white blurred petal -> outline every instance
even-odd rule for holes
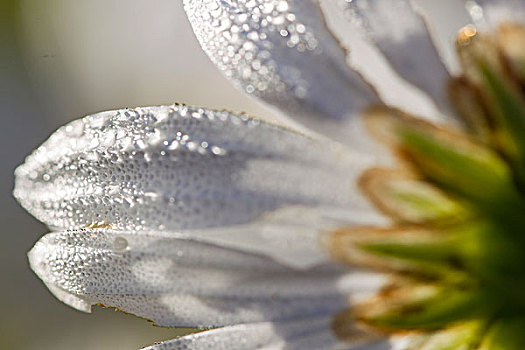
[[[390,348],[387,342],[373,341],[346,343],[336,338],[331,331],[331,318],[314,318],[299,321],[283,323],[263,323],[243,324],[215,329],[182,337],[145,348],[144,350],[173,350],[184,349],[191,350],[195,349],[240,350],[264,350],[276,349],[299,350],[305,349],[328,350],[344,349],[363,350],[385,350]]]
[[[43,237],[29,253],[30,264],[34,271],[60,300],[80,310],[89,311],[90,305],[101,304],[117,308],[151,320],[160,325],[183,326],[213,326],[253,322],[295,319],[309,316],[332,315],[348,307],[348,294],[372,293],[384,283],[383,277],[361,272],[344,270],[335,265],[327,264],[306,270],[295,270],[264,256],[194,240],[184,235],[164,232],[130,232],[93,229],[49,234]]]
[[[364,0],[347,1],[343,0],[329,0],[340,8],[345,18],[361,29],[383,54],[395,71],[406,80],[426,93],[433,99],[440,111],[449,116],[453,114],[447,94],[447,86],[450,76],[433,43],[430,34],[422,17],[414,8],[411,0],[390,0],[386,1]]]
[[[484,29],[495,29],[500,24],[504,22],[513,21],[520,23],[525,23],[525,0],[464,0],[465,4],[474,22]]]
[[[352,137],[363,133],[352,120],[366,107],[380,102],[376,92],[354,71],[347,66],[345,52],[326,27],[324,19],[316,0],[249,0],[185,0],[184,4],[188,17],[201,46],[218,68],[241,89],[277,107],[288,115],[296,118],[313,129],[346,144],[359,145]]]
[[[16,170],[15,196],[28,211],[52,228],[78,228],[102,222],[115,228],[168,230],[201,229],[247,223],[288,207],[314,209],[336,221],[347,222],[359,216],[368,218],[369,223],[378,220],[375,211],[359,193],[356,187],[357,178],[365,168],[371,165],[368,158],[352,158],[326,141],[316,141],[294,132],[240,115],[183,106],[167,106],[104,112],[75,121],[59,129]],[[291,221],[294,215],[287,215]]]

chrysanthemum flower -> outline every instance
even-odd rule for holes
[[[477,24],[458,31],[457,48],[463,73],[453,77],[436,52],[424,22],[409,0],[333,0],[343,14],[373,42],[399,75],[433,99],[440,115],[416,116],[388,106],[365,79],[346,64],[346,54],[328,28],[316,0],[184,0],[185,8],[198,40],[209,57],[235,85],[302,122],[325,137],[309,136],[242,115],[178,105],[120,110],[88,116],[60,128],[17,169],[15,195],[23,206],[54,231],[41,239],[29,253],[32,268],[60,300],[87,313],[96,304],[117,308],[163,325],[214,328],[157,345],[149,349],[331,349],[335,348],[482,349],[525,349],[525,137],[525,2],[521,0],[466,1]]]

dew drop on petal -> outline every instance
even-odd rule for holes
[[[116,252],[121,253],[127,251],[129,247],[128,242],[125,238],[118,236],[117,238],[116,236],[113,242],[113,250]]]

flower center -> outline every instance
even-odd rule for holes
[[[371,130],[396,150],[400,164],[398,169],[371,169],[362,176],[361,187],[378,208],[392,218],[396,224],[388,228],[342,229],[331,236],[331,248],[338,259],[389,273],[393,277],[387,287],[370,300],[359,305],[351,312],[365,323],[377,329],[391,333],[411,331],[416,332],[411,349],[525,349],[525,26],[504,23],[492,36],[477,33],[474,27],[465,27],[458,35],[457,46],[464,74],[450,83],[451,99],[466,127],[462,131],[439,127],[392,109],[375,107],[367,113],[366,120]]]

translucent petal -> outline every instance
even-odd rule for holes
[[[356,190],[356,180],[363,169],[371,165],[368,158],[352,158],[326,141],[316,141],[294,132],[240,115],[175,105],[104,112],[75,121],[59,129],[16,170],[15,196],[28,211],[51,227],[66,228],[79,228],[95,224],[117,228],[136,229],[146,228],[163,230],[198,229],[247,223],[269,213],[289,207],[317,209],[319,213],[334,220],[347,221],[357,214],[374,217],[372,208]]]
[[[216,329],[190,335],[148,347],[143,350],[218,349],[240,350],[265,349],[286,349],[290,350],[315,349],[321,350],[336,349],[386,350],[391,348],[386,342],[375,341],[365,341],[345,342],[335,337],[331,331],[331,318],[313,318],[299,321],[283,323],[263,323],[243,324]]]
[[[474,1],[470,0],[469,1],[465,0],[466,7],[474,21],[477,24],[482,27],[486,26],[490,29],[495,29],[500,24],[505,22],[514,21],[520,23],[525,23],[525,0],[478,0]]]
[[[411,0],[391,0],[387,1],[359,0],[350,1],[344,0],[329,0],[341,8],[345,18],[361,29],[383,54],[397,73],[409,82],[428,94],[435,102],[438,108],[446,115],[453,115],[447,93],[447,86],[450,76],[435,47],[422,17],[414,8]]]
[[[348,306],[348,294],[372,293],[384,282],[382,277],[360,272],[344,271],[335,265],[327,264],[307,270],[295,270],[263,256],[194,240],[182,235],[164,232],[128,232],[103,229],[92,229],[48,234],[41,239],[29,253],[31,267],[59,299],[80,310],[89,311],[91,305],[100,304],[117,308],[151,320],[160,325],[183,326],[212,326],[250,322],[292,319],[316,315],[332,315]]]
[[[344,143],[354,145],[352,135],[358,135],[361,131],[352,120],[368,105],[380,103],[375,91],[355,72],[347,67],[345,53],[328,29],[316,0],[272,0],[268,1],[254,0],[184,0],[184,6],[195,33],[203,49],[226,77],[232,80],[239,88],[277,107],[290,116],[295,117],[316,131],[324,133]]]

